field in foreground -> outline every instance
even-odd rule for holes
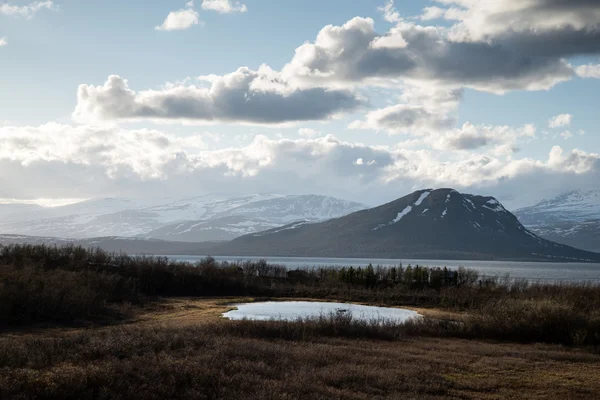
[[[221,311],[222,306],[190,301],[188,314],[183,300],[177,302],[175,307],[151,313],[136,323],[109,327],[43,331],[6,335],[0,338],[0,398],[28,399],[33,398],[161,399],[172,398],[195,399],[456,399],[555,398],[590,399],[600,393],[600,354],[550,345],[527,345],[412,336],[406,331],[393,336],[380,335],[366,330],[349,339],[348,331],[335,330],[335,322],[322,320],[321,324],[238,321],[219,321],[215,310]]]
[[[331,317],[320,321],[276,322],[229,321],[219,317],[233,299],[168,299],[149,307],[133,321],[110,327],[36,329],[6,333],[0,337],[0,399],[56,398],[69,399],[164,399],[168,398],[201,399],[492,399],[552,398],[593,399],[600,391],[600,354],[587,348],[567,348],[563,346],[501,343],[453,338],[429,337],[435,333],[418,326],[373,326]]]
[[[591,285],[550,285],[504,280],[480,280],[472,270],[452,271],[409,266],[393,268],[287,270],[264,263],[220,264],[208,259],[195,265],[173,263],[164,259],[134,258],[75,248],[56,249],[38,246],[0,248],[0,399],[40,399],[185,398],[214,399],[450,399],[560,398],[594,399],[600,391],[600,287]],[[288,322],[227,321],[219,317],[234,302],[253,298],[320,299],[417,308],[426,318],[401,324],[359,322],[340,315]]]

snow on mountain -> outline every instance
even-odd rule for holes
[[[586,252],[545,240],[523,226],[513,214],[506,210],[498,200],[492,197],[463,194],[451,189],[430,189],[418,191],[386,204],[322,222],[304,223],[297,222],[256,234],[247,235],[215,246],[214,254],[244,255],[347,257],[425,258],[517,259],[546,259],[572,261],[598,260],[600,255]]]
[[[550,240],[591,251],[600,251],[600,189],[570,191],[548,200],[544,200],[535,205],[517,210],[515,214],[523,224],[540,236]]]
[[[180,199],[165,198],[137,199],[113,198],[95,199],[60,207],[50,208],[28,208],[23,212],[16,212],[20,206],[12,204],[0,217],[0,233],[36,236],[47,236],[73,238],[88,238],[102,236],[112,236],[127,237],[139,236],[169,240],[195,241],[208,240],[226,240],[249,233],[272,228],[299,219],[318,220],[342,215],[366,207],[359,204],[321,196],[286,196],[275,194],[232,195],[228,194],[211,194],[203,196]],[[235,216],[239,219],[223,219]]]
[[[330,197],[314,195],[294,195],[290,196],[277,196],[272,198],[249,202],[239,206],[222,210],[214,214],[215,208],[208,212],[202,220],[189,221],[182,224],[172,224],[152,231],[142,236],[150,238],[178,241],[228,240],[251,233],[255,233],[287,224],[296,221],[319,221],[342,216],[366,208],[366,206],[361,204]]]
[[[591,190],[580,190],[568,192],[548,200],[544,200],[532,206],[519,209],[514,212],[524,225],[529,226],[542,226],[559,222],[583,222],[594,219],[600,219],[600,189],[595,189]]]

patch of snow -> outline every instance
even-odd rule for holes
[[[409,205],[404,210],[397,214],[397,215],[393,220],[386,224],[381,224],[371,230],[375,231],[383,227],[394,224],[398,222],[405,216],[411,212],[413,208],[413,206]]]
[[[442,218],[446,216],[447,214],[448,209],[446,208],[445,207],[444,211],[443,211],[441,216]]]
[[[402,212],[398,213],[397,217],[393,220],[392,220],[390,224],[396,223],[398,222],[405,216],[412,211],[412,206],[407,206]]]
[[[431,192],[427,191],[421,194],[419,198],[414,204],[414,206],[420,206],[425,199],[429,196]]]
[[[426,210],[425,208],[421,214],[422,215],[426,214],[429,210],[427,207]]]

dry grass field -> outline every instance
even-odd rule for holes
[[[600,391],[600,354],[586,349],[548,345],[518,344],[422,336],[404,330],[393,336],[365,333],[349,339],[346,332],[315,329],[310,323],[229,321],[219,317],[234,302],[252,300],[247,298],[188,299],[172,298],[147,306],[135,319],[118,325],[89,328],[40,329],[6,333],[0,337],[0,399],[83,399],[161,399],[172,398],[195,399],[521,399],[595,399]],[[332,321],[321,321],[322,326]]]
[[[73,247],[0,246],[0,399],[418,399],[600,399],[600,285],[554,285],[505,280],[480,280],[475,271],[413,267],[351,269],[318,268],[291,271],[264,262],[232,264],[207,259],[193,265],[160,258],[130,257]],[[425,318],[400,324],[388,322],[362,322],[340,315],[294,321],[229,321],[220,316],[235,303],[270,299],[336,301],[414,309]]]

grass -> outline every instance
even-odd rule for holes
[[[345,332],[335,335],[323,335],[321,331],[308,335],[270,335],[263,329],[266,325],[273,332],[281,331],[281,323],[259,324],[245,321],[195,325],[132,325],[93,329],[46,337],[21,336],[0,338],[0,399],[54,398],[73,399],[97,398],[126,399],[135,398],[160,399],[169,398],[192,399],[380,399],[399,398],[440,399],[463,398],[491,399],[524,398],[559,398],[592,399],[600,389],[597,373],[600,362],[600,355],[581,350],[542,345],[503,344],[455,339],[414,337],[410,336],[380,339],[348,338]],[[320,321],[321,329],[330,329],[329,321]],[[298,331],[302,325],[289,323],[288,328]]]
[[[72,247],[14,246],[0,248],[0,398],[5,399],[128,399],[132,398],[231,399],[418,399],[594,398],[600,390],[600,287],[591,285],[554,285],[492,279],[480,280],[472,270],[452,271],[417,267],[349,269],[317,268],[290,272],[263,262],[232,264],[207,259],[195,265],[155,258],[131,257]],[[426,317],[400,324],[383,321],[361,322],[342,314],[295,321],[230,321],[219,318],[233,303],[269,299],[330,300],[413,308]]]

